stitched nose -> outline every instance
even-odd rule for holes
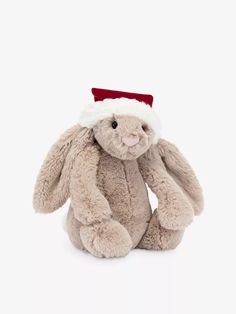
[[[122,139],[123,143],[130,147],[136,145],[139,141],[139,137],[137,136],[131,136],[129,137],[123,137]]]

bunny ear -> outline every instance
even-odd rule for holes
[[[172,144],[164,139],[160,139],[157,145],[159,153],[166,168],[169,174],[176,183],[182,190],[188,198],[192,205],[193,206],[195,215],[199,215],[203,209],[203,199],[202,190],[194,172],[186,160],[177,148],[177,147]]]
[[[93,133],[91,129],[83,128],[78,125],[76,125],[65,132],[55,144],[51,148],[40,170],[35,187],[33,201],[33,205],[36,211],[44,213],[49,213],[61,207],[65,203],[69,196],[69,187],[70,175],[75,159],[78,154],[85,146],[89,142],[93,141]]]

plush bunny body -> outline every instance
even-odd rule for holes
[[[99,158],[96,178],[97,186],[100,192],[107,199],[109,206],[109,211],[104,213],[104,218],[108,214],[115,220],[122,224],[128,232],[132,240],[132,247],[136,247],[144,234],[151,216],[151,209],[148,198],[147,190],[139,169],[137,160],[121,160],[109,155],[105,151],[101,150],[97,147]],[[85,223],[94,221],[94,216],[88,221],[87,215],[88,213],[86,199],[84,206],[85,210],[79,212],[77,218]],[[103,213],[105,206],[99,210],[99,214]],[[99,216],[96,221],[103,220]],[[67,229],[71,229],[69,225]],[[84,215],[80,213],[83,211]]]
[[[34,198],[34,206],[37,211],[45,213],[51,212],[63,205],[69,196],[72,199],[67,219],[67,228],[70,239],[75,246],[99,257],[113,257],[124,256],[133,248],[137,247],[147,249],[173,249],[180,243],[184,230],[192,222],[194,215],[201,213],[203,206],[203,201],[201,189],[193,171],[176,147],[163,139],[159,139],[158,144],[153,144],[153,131],[142,120],[131,116],[114,115],[100,121],[92,128],[82,127],[78,125],[67,131],[51,149],[42,167],[36,183]],[[158,197],[158,208],[152,213],[147,191],[146,183]]]

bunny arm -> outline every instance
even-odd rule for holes
[[[143,155],[138,159],[139,167],[141,173],[145,181],[148,185],[152,191],[157,196],[158,200],[158,208],[157,213],[159,221],[162,227],[172,230],[183,230],[193,221],[194,211],[191,203],[182,190],[168,173],[159,153],[156,145],[150,148],[148,152]]]
[[[79,220],[82,223],[86,225],[92,224],[97,222],[101,222],[110,218],[111,216],[111,210],[108,202],[96,185],[97,169],[100,157],[100,153],[99,148],[96,144],[88,144],[84,149],[77,157],[72,171],[70,187],[70,195],[75,218]]]

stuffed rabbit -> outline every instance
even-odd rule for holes
[[[66,131],[50,150],[37,179],[34,195],[34,208],[40,213],[50,213],[62,206],[70,196],[71,202],[67,218],[67,228],[70,240],[78,249],[85,250],[98,257],[116,257],[125,256],[133,248],[138,248],[155,250],[174,249],[181,241],[185,228],[192,222],[194,215],[199,215],[203,208],[203,200],[201,188],[193,171],[187,162],[175,146],[164,139],[160,139],[159,122],[151,106],[151,100],[139,94],[109,92],[107,96],[104,90],[93,89],[96,101],[85,108],[80,117],[79,124]],[[158,199],[158,208],[152,212],[148,197],[146,183]]]

